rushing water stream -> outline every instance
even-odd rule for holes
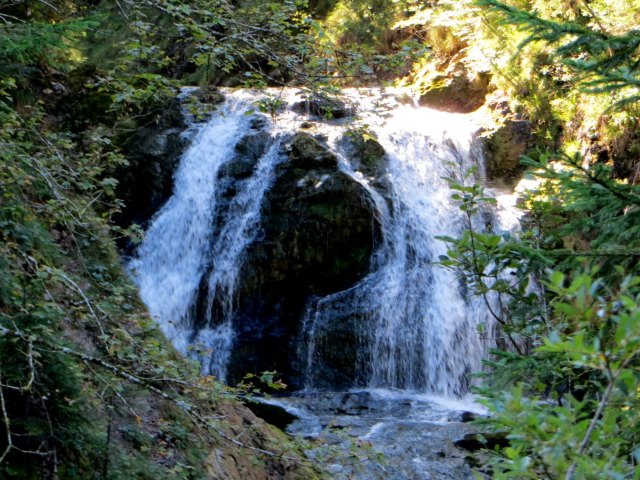
[[[340,327],[336,324],[352,314],[361,319],[356,386],[368,388],[376,406],[353,407],[359,412],[366,412],[355,425],[356,435],[369,440],[392,456],[416,440],[423,446],[422,455],[414,444],[410,460],[413,466],[386,478],[465,478],[471,473],[458,464],[441,477],[419,463],[431,455],[424,432],[432,432],[431,444],[446,443],[453,434],[441,426],[451,419],[444,408],[423,395],[436,395],[440,398],[460,398],[468,392],[471,373],[479,371],[495,326],[483,302],[469,297],[453,273],[434,264],[447,248],[438,235],[458,236],[464,227],[463,218],[451,199],[445,176],[461,180],[465,171],[475,166],[482,173],[482,153],[472,140],[479,127],[472,116],[449,114],[400,104],[393,93],[376,91],[345,91],[358,113],[358,124],[374,134],[386,152],[385,172],[376,178],[363,174],[344,143],[345,120],[316,122],[314,133],[322,138],[338,156],[339,168],[369,191],[381,226],[381,242],[371,260],[370,273],[346,290],[310,299],[301,318],[297,349],[302,360],[306,395],[290,399],[287,408],[296,408],[302,419],[292,427],[295,434],[321,435],[308,425],[329,425],[332,401],[315,393],[318,387],[328,388],[322,381],[323,353],[332,348],[323,332]],[[233,155],[233,149],[256,119],[254,102],[265,94],[239,90],[227,93],[225,102],[206,124],[192,126],[190,145],[177,169],[173,196],[156,215],[131,266],[147,308],[180,352],[200,358],[204,371],[224,380],[236,333],[232,321],[237,302],[237,279],[247,246],[259,236],[262,200],[272,184],[276,167],[285,160],[283,146],[309,117],[288,108],[271,118],[261,115],[271,138],[251,176],[239,186],[230,202],[219,206],[219,173]],[[204,278],[208,287],[207,308],[195,308]],[[297,100],[296,91],[277,92],[289,106]],[[484,221],[499,229],[499,216],[490,216]],[[211,318],[214,309],[222,320]]]

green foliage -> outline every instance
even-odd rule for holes
[[[504,14],[506,23],[516,25],[529,35],[519,44],[519,50],[533,42],[542,41],[554,47],[554,54],[562,62],[578,74],[577,81],[584,92],[593,94],[606,93],[615,93],[617,97],[616,102],[617,107],[640,100],[638,89],[640,85],[640,69],[638,61],[640,57],[640,32],[636,27],[620,34],[610,33],[585,1],[588,8],[596,23],[596,27],[568,21],[556,21],[544,19],[534,13],[516,8],[496,0],[478,0],[477,5],[487,7]]]
[[[466,231],[459,239],[443,238],[449,245],[447,256],[441,258],[441,264],[458,272],[473,293],[484,297],[509,344],[496,341],[498,348],[484,373],[485,386],[481,391],[493,415],[485,423],[489,429],[507,434],[510,446],[493,454],[492,463],[495,478],[636,478],[640,432],[637,415],[640,387],[638,368],[640,364],[640,279],[638,267],[638,186],[613,178],[611,167],[603,164],[587,166],[580,155],[544,154],[536,160],[524,156],[523,163],[530,167],[529,180],[536,180],[520,206],[526,210],[522,232],[507,235],[481,231],[477,217],[484,205],[492,203],[478,185],[465,185],[450,179],[453,196],[467,217]]]
[[[454,198],[467,216],[467,229],[460,239],[444,238],[449,245],[448,255],[441,258],[441,264],[458,272],[473,293],[484,297],[509,344],[496,343],[504,350],[496,350],[484,373],[485,385],[480,391],[485,396],[492,415],[485,423],[490,430],[507,433],[510,446],[495,453],[491,463],[495,478],[637,478],[637,454],[640,443],[640,430],[637,415],[640,387],[640,280],[636,255],[637,236],[625,237],[626,229],[636,229],[637,187],[611,179],[609,171],[601,168],[585,169],[577,159],[563,156],[566,168],[552,167],[545,156],[539,162],[527,161],[542,182],[539,190],[534,190],[523,207],[529,207],[533,231],[525,229],[518,237],[481,232],[473,219],[487,199],[478,185],[465,186],[450,180]],[[576,243],[586,236],[590,242],[583,252],[565,248],[559,241],[572,237]],[[560,216],[566,222],[560,229],[555,221],[549,225],[549,217]],[[543,283],[542,287],[530,289],[531,283]]]
[[[124,479],[129,478],[203,478],[210,444],[216,442],[251,451],[272,468],[303,468],[290,465],[301,452],[282,438],[255,431],[245,445],[232,434],[223,416],[212,412],[221,405],[229,409],[240,393],[201,375],[198,366],[179,357],[146,314],[122,268],[113,238],[138,234],[136,226],[126,230],[113,225],[112,217],[120,212],[115,173],[127,165],[120,148],[128,130],[155,121],[167,98],[173,98],[185,70],[204,67],[226,74],[250,72],[249,81],[263,84],[307,75],[302,57],[310,55],[308,29],[301,2],[245,3],[241,8],[225,2],[126,2],[72,2],[54,8],[38,1],[0,6],[0,478]],[[98,66],[91,64],[96,43],[108,43]],[[268,371],[259,378],[271,388],[284,388]],[[289,461],[274,451],[291,453]]]
[[[277,372],[273,371],[265,371],[258,375],[252,373],[246,374],[242,381],[238,386],[239,391],[247,395],[260,395],[266,392],[275,392],[283,390],[287,388],[287,385],[282,382],[282,380],[277,378]]]
[[[0,472],[9,478],[27,478],[39,468],[48,469],[57,468],[56,463],[64,458],[66,478],[86,478],[83,473],[95,469],[103,447],[103,440],[92,426],[90,406],[85,400],[85,386],[81,370],[77,364],[58,352],[42,347],[41,341],[64,346],[60,333],[64,321],[78,321],[88,314],[82,307],[62,307],[60,293],[78,285],[59,269],[66,254],[52,235],[53,231],[83,238],[90,243],[103,226],[102,218],[86,215],[93,195],[109,199],[109,183],[100,178],[101,168],[97,168],[89,158],[78,158],[76,164],[66,162],[65,155],[70,147],[69,140],[64,136],[40,134],[34,131],[39,116],[26,120],[9,111],[3,118],[4,127],[0,137],[0,182],[2,193],[0,201],[0,256],[3,266],[0,282],[0,326],[14,329],[19,335],[0,334],[0,401],[3,405],[0,450],[4,462],[0,462]],[[82,197],[70,198],[74,191],[88,194],[87,201]],[[23,459],[31,456],[42,459],[37,465]]]
[[[257,108],[260,112],[269,114],[274,120],[278,112],[282,111],[286,106],[285,102],[281,98],[281,96],[268,95],[256,101],[255,104]]]
[[[559,357],[565,365],[580,373],[572,385],[565,404],[551,405],[524,393],[523,382],[506,395],[494,395],[489,405],[493,415],[489,423],[494,430],[507,432],[511,445],[494,458],[494,478],[637,478],[638,447],[640,443],[638,410],[640,399],[640,376],[637,369],[640,350],[640,278],[627,276],[615,294],[600,276],[595,272],[579,275],[567,287],[564,275],[557,273],[551,275],[548,286],[555,296],[552,306],[558,330],[551,335],[530,362],[540,367],[539,356]]]
[[[466,227],[460,238],[438,237],[449,245],[447,255],[440,256],[440,265],[454,270],[473,295],[481,296],[495,320],[497,321],[508,340],[508,347],[522,354],[546,331],[546,313],[539,297],[536,287],[536,277],[553,263],[547,254],[540,250],[537,236],[525,235],[519,238],[507,233],[494,233],[478,226],[477,215],[496,204],[495,198],[485,195],[483,188],[477,183],[466,185],[475,176],[475,170],[465,173],[465,183],[460,183],[454,178],[446,179],[453,192],[452,199],[459,203],[459,208],[465,215]]]
[[[12,22],[0,22],[0,76],[14,75],[23,73],[30,67],[47,65],[52,68],[67,68],[77,60],[77,54],[69,50],[76,38],[88,29],[97,26],[96,20],[79,19],[58,23]]]
[[[472,218],[484,200],[481,188],[451,183],[463,211],[467,213],[467,230],[460,239],[445,238],[451,247],[442,264],[459,272],[475,294],[499,300],[493,314],[512,345],[502,345],[487,364],[485,396],[492,415],[486,423],[489,429],[506,433],[511,445],[493,454],[493,478],[638,478],[639,425],[637,415],[640,386],[638,371],[640,349],[638,239],[640,189],[633,183],[615,178],[613,166],[600,162],[587,162],[576,147],[572,153],[538,154],[522,159],[536,185],[524,197],[523,231],[515,236],[481,232]],[[537,57],[548,67],[550,94],[539,89],[548,80],[532,77],[523,96],[534,103],[526,107],[533,118],[555,118],[557,125],[613,108],[613,115],[632,115],[622,110],[637,99],[638,32],[627,25],[605,26],[597,12],[599,6],[584,2],[586,12],[577,11],[572,20],[548,7],[534,12],[530,5],[509,5],[493,0],[481,0],[475,3],[486,9],[498,35],[508,39],[511,67]],[[518,96],[522,82],[506,76],[512,90]],[[558,83],[570,100],[554,98]],[[573,113],[557,117],[557,107]],[[496,21],[495,13],[505,16],[506,21]],[[516,28],[517,35],[505,36]]]
[[[554,235],[557,242],[563,239],[567,242],[573,239],[581,238],[585,247],[575,246],[577,250],[588,250],[589,254],[618,256],[618,263],[633,268],[640,248],[640,187],[629,182],[614,179],[611,166],[599,163],[587,168],[580,154],[571,155],[561,153],[554,155],[542,155],[537,161],[527,157],[523,157],[523,163],[532,168],[532,172],[542,181],[538,190],[531,193],[525,202],[532,215],[541,218],[555,216],[561,219],[562,226],[553,221],[552,230],[548,235]]]

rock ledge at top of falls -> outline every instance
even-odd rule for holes
[[[381,229],[373,201],[365,187],[338,168],[338,160],[321,141],[305,133],[296,133],[286,147],[286,159],[276,167],[275,180],[262,202],[260,231],[246,252],[237,285],[237,306],[233,320],[236,336],[227,376],[231,382],[239,380],[248,372],[277,370],[292,388],[301,388],[302,360],[296,346],[301,333],[304,310],[310,299],[349,288],[368,273],[372,254],[380,240]],[[241,154],[236,161],[243,161]]]
[[[327,119],[342,119],[350,116],[354,114],[354,109],[349,106],[345,100],[335,97],[331,97],[320,94],[313,94],[301,101],[294,104],[292,108],[297,113],[315,116]]]

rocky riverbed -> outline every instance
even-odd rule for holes
[[[320,460],[335,480],[471,480],[475,478],[471,465],[474,461],[469,451],[456,447],[455,443],[478,430],[469,420],[484,412],[482,407],[470,399],[454,400],[400,391],[375,389],[336,393],[300,393],[286,398],[270,399],[264,401],[285,410],[290,416],[280,416],[280,420],[290,434],[314,440],[315,448],[307,454]]]

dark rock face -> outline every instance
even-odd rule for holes
[[[454,444],[458,448],[474,452],[482,449],[491,450],[495,450],[497,446],[500,450],[509,446],[509,441],[507,432],[483,432],[481,433],[468,433],[461,439],[457,440]]]
[[[250,410],[257,416],[269,423],[284,431],[290,424],[299,419],[296,415],[292,414],[283,407],[275,404],[268,403],[258,400],[252,401],[250,400],[245,402],[246,407]]]
[[[238,381],[248,372],[276,370],[284,375],[285,382],[294,388],[300,387],[302,367],[296,345],[301,331],[301,320],[305,306],[312,297],[340,291],[350,287],[368,272],[370,259],[380,235],[380,227],[373,204],[366,189],[337,168],[337,158],[319,141],[307,134],[299,133],[290,142],[287,161],[277,167],[275,182],[263,200],[261,231],[246,253],[237,290],[237,309],[233,320],[236,337],[228,374],[230,382]],[[248,150],[256,139],[247,140],[240,150]]]
[[[176,100],[156,125],[147,126],[139,129],[132,140],[126,144],[127,156],[129,164],[119,175],[118,195],[125,203],[125,207],[118,221],[123,225],[146,222],[151,216],[170,196],[173,183],[173,174],[177,166],[182,153],[186,147],[186,143],[181,137],[182,132],[186,129],[186,125],[180,113],[180,106]]]
[[[314,324],[314,347],[313,357],[314,371],[307,373],[307,377],[314,386],[322,390],[347,390],[355,386],[363,386],[367,383],[362,381],[365,373],[358,356],[363,346],[361,333],[366,327],[367,314],[356,310],[351,310],[345,305],[354,300],[347,292],[342,303],[346,308],[323,313],[323,321]]]
[[[515,183],[525,169],[520,163],[520,157],[533,146],[534,140],[532,129],[530,123],[525,120],[507,120],[504,125],[488,136],[485,143],[486,173],[488,180],[499,180],[508,184]]]
[[[294,104],[292,108],[295,112],[319,117],[329,119],[341,119],[353,115],[353,110],[342,100],[335,98],[330,98],[320,94],[316,95],[313,95],[300,102]]]
[[[219,176],[220,178],[227,177],[237,180],[246,179],[252,175],[259,160],[265,151],[270,138],[269,134],[263,131],[255,133],[250,133],[239,141],[235,148],[235,154],[234,158],[222,167]]]

